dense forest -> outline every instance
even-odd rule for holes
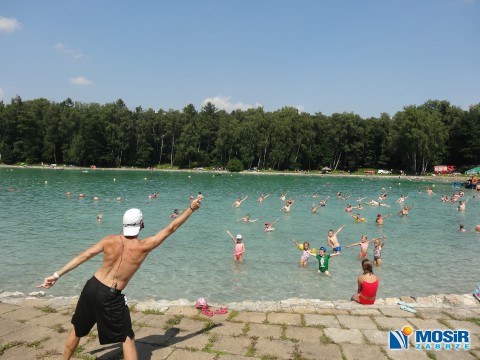
[[[420,106],[414,105],[407,106],[392,117],[387,114],[365,119],[353,113],[335,113],[330,116],[300,112],[296,108],[286,107],[270,113],[258,108],[228,113],[209,103],[199,110],[190,104],[181,110],[128,109],[122,100],[105,104],[74,102],[69,98],[59,104],[42,98],[24,101],[17,95],[8,105],[0,101],[0,162],[7,164],[23,163],[30,164],[50,163],[110,167],[134,166],[141,167],[164,165],[183,168],[204,167],[250,168],[284,170],[317,170],[327,166],[333,169],[350,170],[369,168],[401,169],[410,173],[430,172],[435,164],[448,164],[460,167],[480,164],[480,103],[470,107],[468,111],[444,101],[430,100]]]

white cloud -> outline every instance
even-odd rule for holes
[[[295,105],[292,107],[296,108],[299,112],[304,112],[305,107],[303,106],[305,105]]]
[[[5,93],[3,89],[1,87],[0,89],[0,101],[3,100]]]
[[[224,111],[230,112],[234,110],[248,110],[246,109],[261,107],[262,105],[258,103],[254,105],[246,104],[242,102],[232,103],[230,96],[216,96],[211,98],[207,98],[202,101],[202,106],[203,106],[210,102],[217,108],[221,110],[226,110]]]
[[[70,78],[70,83],[74,85],[85,86],[93,85],[93,83],[92,81],[85,78],[86,77],[79,76],[78,77],[72,78]]]
[[[0,32],[6,32],[10,33],[20,29],[22,27],[21,26],[20,22],[16,19],[12,18],[8,18],[0,16]]]
[[[80,59],[86,57],[86,55],[81,52],[81,51],[73,49],[71,47],[60,42],[58,42],[53,46],[55,50],[59,51],[58,52],[66,54],[72,56],[72,58],[76,59]]]

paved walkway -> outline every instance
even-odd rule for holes
[[[417,304],[417,314],[400,310],[397,305],[383,304],[366,307],[347,302],[340,306],[292,306],[284,308],[282,312],[259,312],[230,310],[228,314],[208,318],[192,307],[171,307],[163,313],[153,310],[139,311],[131,307],[139,359],[197,360],[210,359],[228,360],[233,359],[329,359],[360,359],[364,360],[399,359],[480,359],[480,306],[432,306]],[[64,304],[43,302],[39,300],[26,300],[20,305],[0,303],[0,359],[58,359],[63,349],[74,306],[74,300],[64,300]],[[433,350],[429,351],[412,349],[395,351],[388,350],[388,330],[400,330],[406,325],[419,330],[434,329],[466,329],[470,331],[471,350]],[[95,328],[82,342],[75,357],[79,359],[123,359],[120,345],[99,346]]]

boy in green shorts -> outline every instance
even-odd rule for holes
[[[326,250],[325,247],[320,247],[319,252],[316,256],[316,257],[319,262],[319,268],[318,273],[323,273],[328,276],[330,276],[330,274],[328,270],[328,265],[330,257],[332,257],[341,254],[338,252],[330,254],[326,254]]]

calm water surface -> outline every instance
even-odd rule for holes
[[[213,302],[252,300],[281,300],[294,297],[323,299],[348,299],[356,290],[356,278],[360,273],[358,254],[359,248],[345,249],[348,244],[359,241],[362,233],[371,238],[384,235],[389,236],[383,252],[384,267],[374,270],[382,277],[378,297],[471,292],[480,277],[478,262],[480,234],[458,232],[458,225],[463,222],[470,231],[480,220],[480,202],[472,190],[465,190],[470,200],[464,213],[458,212],[455,204],[441,204],[441,194],[452,194],[452,186],[443,180],[435,183],[403,179],[339,178],[334,177],[237,174],[178,173],[130,171],[66,171],[1,168],[0,173],[0,236],[2,244],[0,254],[0,290],[31,292],[44,278],[60,268],[69,260],[107,234],[120,232],[123,213],[129,208],[138,207],[143,211],[146,227],[140,235],[152,235],[170,222],[170,215],[175,208],[184,209],[189,205],[188,197],[201,191],[205,196],[203,206],[173,235],[149,256],[125,291],[133,299],[187,299],[192,301],[201,296]],[[336,229],[343,224],[348,224],[338,237],[344,250],[343,255],[330,260],[331,278],[316,274],[317,260],[311,257],[307,269],[299,268],[298,263],[301,253],[290,240],[310,241],[312,247],[325,246],[328,229]],[[85,282],[99,266],[101,258],[97,257],[82,265],[62,278],[48,293],[60,296],[78,295]],[[368,223],[357,223],[343,210],[348,202],[355,204],[356,197],[378,198],[384,187],[388,193],[387,203],[391,208],[366,206],[361,213]],[[415,204],[409,217],[391,216],[382,227],[376,226],[374,220],[377,213],[397,213],[401,207],[394,201],[402,194],[408,194],[407,205]],[[243,234],[246,251],[243,264],[232,262],[234,246],[224,230]],[[327,206],[312,215],[310,209],[315,191],[322,197],[330,196]],[[279,210],[283,204],[279,197],[283,191],[297,201],[288,215]],[[279,219],[274,232],[263,233],[263,222]],[[235,221],[249,212],[259,222],[246,224]],[[239,209],[231,208],[236,196],[249,196]],[[337,190],[353,196],[346,201],[336,199]],[[424,187],[433,184],[436,195],[426,196]],[[260,193],[271,193],[263,204],[256,201]],[[148,199],[148,195],[158,190],[161,194],[158,199]],[[100,210],[104,214],[102,223],[95,222]],[[79,199],[78,193],[85,193],[86,199]],[[101,201],[93,202],[93,196],[99,196]],[[372,258],[373,245],[368,251]],[[114,201],[117,196],[123,199],[119,202]]]

